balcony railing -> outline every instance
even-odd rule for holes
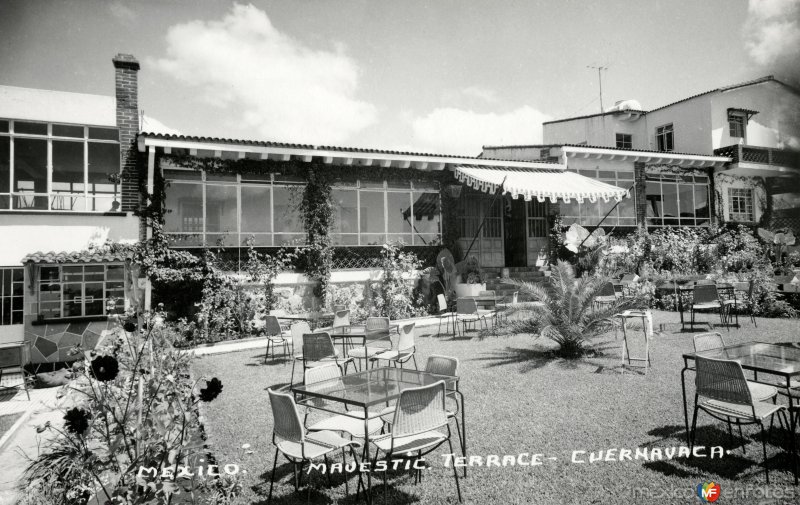
[[[738,163],[742,162],[782,166],[796,168],[800,168],[800,151],[794,151],[756,146],[751,146],[738,144],[728,146],[714,150],[714,155],[731,157],[733,163]]]

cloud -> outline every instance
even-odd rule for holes
[[[749,0],[748,9],[748,19],[744,26],[745,36],[745,46],[751,58],[758,64],[764,66],[779,64],[787,58],[794,60],[795,66],[800,44],[800,0]]]
[[[530,106],[525,105],[506,113],[477,113],[473,111],[454,108],[437,108],[425,116],[411,120],[415,143],[422,149],[447,154],[478,155],[484,145],[534,144],[542,141],[542,123],[552,118]]]
[[[181,135],[181,132],[171,127],[167,126],[157,119],[143,114],[142,123],[140,128],[142,132],[157,133],[177,135]]]
[[[236,4],[225,17],[217,21],[193,21],[172,26],[167,31],[167,56],[152,63],[154,67],[197,91],[199,99],[217,108],[224,121],[235,124],[250,135],[270,140],[315,143],[340,143],[375,122],[377,113],[373,105],[357,98],[359,67],[338,44],[329,50],[312,49],[277,30],[272,24],[266,13],[253,6]]]
[[[135,20],[137,16],[135,12],[129,7],[120,1],[113,1],[108,4],[108,8],[112,15],[120,21],[124,23],[129,23]]]

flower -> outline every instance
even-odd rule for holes
[[[215,399],[222,391],[223,386],[221,382],[218,378],[214,377],[210,381],[206,381],[206,388],[200,389],[200,399],[205,402],[209,402]]]
[[[65,426],[68,431],[74,434],[81,435],[88,429],[91,416],[86,410],[77,407],[68,410],[64,416]]]
[[[119,371],[119,365],[117,360],[112,356],[99,356],[92,360],[90,370],[92,376],[99,380],[104,382],[113,380],[117,375]]]

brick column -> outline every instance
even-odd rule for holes
[[[120,138],[121,172],[121,210],[127,212],[137,210],[140,202],[139,187],[139,174],[137,166],[137,153],[136,138],[139,131],[138,86],[138,72],[140,68],[139,62],[131,55],[125,54],[118,54],[112,59],[115,69],[116,120]]]
[[[634,175],[635,187],[634,192],[636,215],[636,222],[638,227],[647,227],[646,214],[647,210],[646,189],[646,180],[645,163],[641,162],[634,162]]]

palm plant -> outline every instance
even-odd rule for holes
[[[514,311],[525,311],[527,317],[511,323],[509,329],[515,333],[523,332],[534,333],[554,341],[559,345],[559,354],[565,357],[577,357],[585,354],[587,341],[612,329],[612,318],[614,314],[639,306],[642,303],[635,299],[618,299],[598,307],[595,300],[608,280],[604,277],[585,275],[576,279],[574,268],[569,262],[559,261],[553,268],[549,281],[549,287],[538,283],[513,281],[519,289],[521,296],[533,301],[516,305]]]

